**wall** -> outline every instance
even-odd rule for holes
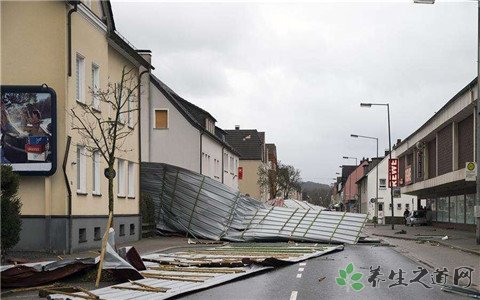
[[[150,110],[148,114],[142,118],[142,129],[150,131],[150,144],[145,144],[144,148],[149,147],[150,157],[149,162],[162,162],[182,167],[195,172],[200,172],[200,133],[198,129],[194,127],[154,85],[150,82]],[[155,109],[168,109],[168,129],[154,129],[154,120]]]
[[[222,154],[222,150],[223,146],[217,141],[213,138],[208,135],[205,132],[202,136],[202,147],[201,152],[209,156],[209,159],[202,159],[202,165],[201,174],[208,176],[213,179],[219,182],[222,182],[222,159],[223,155]],[[215,167],[215,160],[219,161]]]
[[[242,194],[248,194],[252,197],[265,202],[268,195],[261,194],[261,189],[257,182],[258,180],[258,169],[263,163],[259,160],[240,160],[240,165],[243,169],[243,179],[239,180],[239,189]]]

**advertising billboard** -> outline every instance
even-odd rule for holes
[[[389,166],[388,170],[389,186],[390,188],[399,186],[398,185],[398,179],[399,181],[398,170],[399,164],[398,159],[389,159],[388,162],[388,166]]]
[[[56,95],[54,90],[44,85],[41,86],[1,86],[1,114],[0,149],[1,163],[11,165],[14,171],[24,175],[36,175],[49,176],[56,172]]]

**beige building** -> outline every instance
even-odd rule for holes
[[[113,113],[108,105],[98,104],[89,92],[91,88],[105,89],[109,83],[119,83],[123,67],[133,72],[137,81],[140,66],[150,70],[150,64],[139,55],[135,49],[116,32],[109,1],[41,1],[31,2],[1,1],[1,85],[37,85],[46,84],[56,92],[57,98],[56,114],[57,118],[57,170],[52,176],[21,176],[19,195],[23,203],[22,210],[23,229],[17,249],[35,249],[51,251],[66,252],[98,246],[107,222],[108,208],[108,182],[103,173],[106,163],[94,153],[88,153],[76,130],[72,130],[72,118],[68,112],[81,106],[94,106],[100,116],[106,117]],[[137,240],[141,229],[139,213],[139,127],[135,125],[139,117],[138,112],[132,112],[127,121],[131,131],[125,143],[132,151],[118,154],[116,165],[114,224],[119,242]],[[69,135],[72,139],[69,148],[66,141]],[[137,97],[138,91],[132,96]]]
[[[260,167],[268,168],[268,163],[265,144],[265,132],[259,132],[255,129],[242,129],[238,126],[236,126],[235,130],[226,130],[226,139],[229,144],[233,146],[240,155],[240,161],[239,166],[241,170],[238,181],[239,185],[239,189],[242,194],[247,194],[254,198],[264,202],[270,199],[267,187],[263,188],[258,184],[258,171]]]

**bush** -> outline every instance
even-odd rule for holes
[[[1,165],[1,251],[2,255],[5,255],[7,250],[9,250],[17,244],[20,238],[20,233],[22,225],[22,222],[20,218],[21,203],[17,193],[19,185],[19,176],[12,171],[12,167],[7,165]]]

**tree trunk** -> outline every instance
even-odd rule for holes
[[[108,183],[108,191],[109,209],[109,213],[111,212],[113,217],[114,205],[114,197],[113,180],[114,182],[113,171],[114,173],[113,163],[110,163],[108,167],[109,172]],[[111,228],[113,227],[113,219],[112,217]]]

